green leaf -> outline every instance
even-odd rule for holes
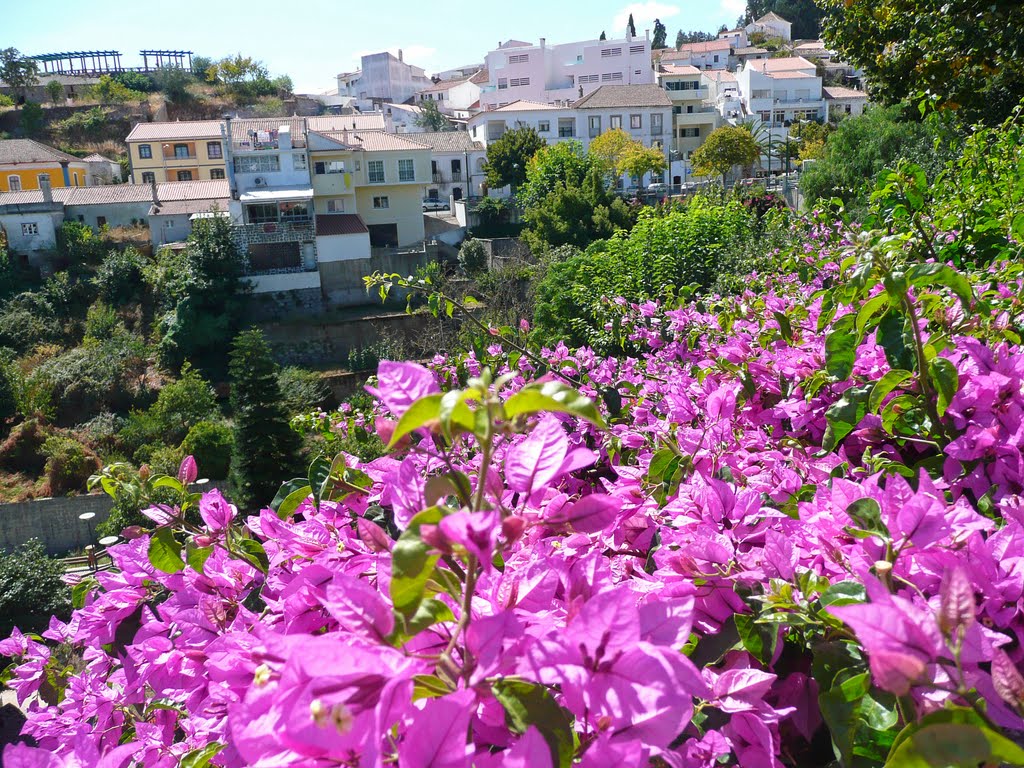
[[[452,689],[439,677],[432,675],[417,675],[413,677],[414,687],[412,701],[430,698],[437,698],[446,696],[452,693]]]
[[[831,405],[826,412],[826,418],[827,424],[822,443],[822,453],[828,453],[835,449],[838,445],[860,422],[867,413],[867,397],[872,384],[849,388],[845,391],[840,399]]]
[[[91,591],[99,586],[95,578],[89,576],[76,583],[71,591],[73,607],[77,609],[84,607],[86,598]]]
[[[674,459],[678,459],[678,454],[670,449],[660,449],[653,454],[649,463],[647,478],[648,482],[653,483],[659,483],[663,482],[666,472]]]
[[[946,264],[938,263],[928,263],[924,264],[915,264],[908,269],[906,275],[909,284],[917,287],[941,285],[949,288],[961,301],[965,309],[970,307],[974,297],[970,282],[964,275]]]
[[[909,371],[901,369],[889,370],[883,377],[874,384],[868,402],[868,410],[871,412],[877,412],[886,396],[887,396],[895,389],[900,386],[908,379],[912,378],[913,374]]]
[[[220,751],[224,749],[224,745],[217,743],[211,743],[201,749],[194,750],[184,755],[179,763],[179,768],[207,768],[212,760]]]
[[[282,484],[270,505],[282,520],[290,516],[301,501],[308,497],[311,491],[307,478],[294,478]],[[295,500],[295,493],[304,489],[304,493]]]
[[[832,606],[845,605],[865,602],[866,595],[864,585],[857,581],[847,580],[830,585],[821,595],[819,599],[822,606]]]
[[[269,568],[269,560],[262,544],[255,539],[247,538],[234,540],[234,544],[239,555],[265,574]]]
[[[935,387],[937,395],[937,410],[939,417],[944,416],[949,406],[959,389],[959,377],[956,368],[948,358],[936,357],[928,362],[928,373]]]
[[[442,511],[436,507],[432,507],[417,514],[411,521],[407,529],[401,534],[392,551],[390,593],[394,609],[409,619],[414,616],[423,598],[426,584],[432,573],[439,558],[438,554],[431,554],[431,547],[424,542],[420,535],[420,527],[425,524],[438,524],[442,518]]]
[[[480,391],[474,387],[466,390],[453,390],[446,393],[442,396],[439,409],[439,417],[443,433],[448,441],[459,431],[472,433],[475,425],[474,415],[466,403],[466,399],[479,399],[481,395]]]
[[[174,536],[170,527],[164,527],[157,530],[151,537],[148,552],[148,559],[155,568],[166,573],[175,573],[185,568],[185,563],[181,556],[181,546]]]
[[[846,512],[860,529],[888,533],[881,519],[881,511],[879,503],[874,499],[865,497],[854,501],[847,507]]]
[[[196,546],[190,541],[186,543],[186,561],[189,567],[199,573],[203,573],[203,569],[206,561],[212,553],[213,546],[199,547]]]
[[[911,734],[897,742],[886,763],[886,768],[946,768],[953,765],[959,768],[975,768],[981,764],[992,764],[1024,766],[1024,749],[1005,737],[983,724],[961,722],[932,722],[926,717],[922,722],[909,727],[914,729]]]
[[[326,484],[330,477],[333,463],[323,456],[319,456],[311,462],[308,472],[308,485],[311,490],[315,507],[319,510],[321,495]]]
[[[826,370],[832,376],[840,380],[845,380],[851,375],[856,357],[856,350],[859,345],[860,337],[855,331],[856,316],[852,314],[847,314],[835,321],[832,332],[826,337],[825,346]]]
[[[880,293],[869,299],[863,303],[858,312],[856,318],[856,331],[859,336],[863,334],[869,320],[889,303],[889,296],[885,293]]]
[[[778,637],[777,627],[767,627],[762,623],[758,623],[754,614],[738,613],[732,617],[743,648],[760,661],[767,664],[774,654]]]
[[[781,336],[788,341],[792,341],[794,337],[791,323],[788,317],[784,313],[777,311],[773,311],[772,314],[778,325]]]
[[[559,382],[545,382],[541,384],[529,384],[504,402],[504,411],[507,419],[540,412],[560,412],[570,414],[586,420],[603,428],[604,423],[593,401],[572,388]]]
[[[904,316],[895,309],[890,309],[882,318],[878,326],[876,334],[876,341],[883,349],[890,367],[894,369],[914,370],[916,366],[916,359],[912,332],[907,328]]]
[[[429,598],[421,601],[412,616],[408,617],[400,613],[397,614],[398,625],[404,625],[402,631],[393,635],[392,641],[397,647],[429,627],[435,624],[456,620],[449,606],[441,601],[434,598]]]
[[[181,482],[174,477],[168,476],[160,476],[152,484],[153,489],[160,488],[170,488],[181,493],[185,490]]]
[[[417,429],[426,426],[430,422],[438,420],[440,415],[441,394],[432,394],[424,397],[414,402],[402,416],[396,426],[388,447],[393,447],[403,438]]]
[[[493,684],[492,689],[495,696],[504,708],[508,725],[517,733],[522,734],[532,725],[538,729],[551,750],[553,764],[559,768],[570,768],[575,750],[575,741],[570,718],[567,712],[556,703],[547,689],[537,684],[511,678],[505,678]]]

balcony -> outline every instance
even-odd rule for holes
[[[713,109],[706,108],[690,113],[681,113],[673,115],[673,121],[676,126],[684,125],[688,126],[697,125],[712,124],[716,121],[717,110]]]
[[[463,176],[460,170],[451,170],[451,182],[459,182],[463,181]]]
[[[444,179],[443,174],[439,171],[433,172],[431,177],[432,179],[432,183],[440,185],[444,183]]]

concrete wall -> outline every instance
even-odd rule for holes
[[[10,550],[34,538],[42,541],[49,555],[62,555],[95,542],[95,526],[107,518],[112,506],[112,500],[105,494],[85,496],[41,499],[17,503],[0,505],[0,549]],[[86,512],[94,512],[96,516],[91,522],[79,520],[78,516]]]
[[[245,278],[252,283],[252,292],[256,294],[306,290],[320,288],[320,275],[318,271],[309,271],[249,276]]]
[[[378,251],[367,258],[319,263],[321,285],[331,304],[343,306],[362,306],[379,304],[379,296],[367,294],[363,278],[376,272],[412,275],[429,261],[429,255],[424,251],[405,253],[397,253],[386,251]]]
[[[12,251],[25,254],[36,252],[51,250],[56,247],[56,232],[63,220],[61,212],[52,213],[43,211],[36,213],[22,213],[0,214],[0,227],[6,234],[9,246]],[[23,234],[22,224],[35,224],[38,230],[38,234]]]
[[[100,228],[98,217],[105,217],[105,224],[111,227],[130,226],[137,222],[148,225],[148,212],[152,205],[150,200],[134,203],[113,203],[102,205],[65,206],[65,221],[81,221],[97,230]]]

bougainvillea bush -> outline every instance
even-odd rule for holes
[[[117,567],[78,583],[70,622],[54,621],[42,638],[15,632],[0,649],[16,659],[6,678],[27,713],[22,743],[4,749],[4,766],[398,766],[402,768],[624,766],[916,766],[1024,764],[1024,367],[1020,262],[965,262],[959,233],[927,218],[923,177],[907,167],[882,180],[878,221],[856,226],[811,222],[785,274],[751,276],[747,294],[667,306],[609,301],[609,327],[630,355],[607,360],[586,349],[533,349],[497,328],[485,355],[440,356],[429,366],[382,362],[372,388],[375,410],[321,414],[302,423],[324,435],[325,453],[263,509],[243,514],[217,491],[194,495],[195,464],[187,458],[176,478],[103,474],[97,480],[111,493],[125,483],[178,499],[147,510],[152,527],[131,529],[110,552]],[[356,431],[378,433],[391,452],[369,462],[330,448]],[[448,298],[434,296],[434,307],[452,312]],[[385,292],[395,276],[372,280]]]

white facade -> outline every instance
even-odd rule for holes
[[[692,154],[719,124],[720,116],[715,106],[709,102],[709,91],[707,82],[703,79],[701,70],[691,66],[676,66],[669,64],[660,66],[657,77],[659,84],[665,89],[672,102],[671,150],[680,165],[679,172],[674,174],[683,177],[690,176],[689,160]]]
[[[749,46],[749,41],[745,28],[736,28],[718,34],[718,39],[728,41],[733,48],[744,48]]]
[[[780,38],[785,41],[791,41],[791,22],[784,19],[773,12],[770,12],[745,27],[748,36],[760,33],[772,38]]]
[[[593,40],[549,46],[543,37],[537,46],[517,41],[508,41],[488,53],[485,62],[489,78],[480,98],[481,109],[492,109],[520,100],[562,105],[569,104],[604,85],[649,84],[655,82],[651,64],[651,45],[649,37],[627,37],[614,40]]]
[[[772,59],[748,62],[736,75],[738,85],[745,113],[769,124],[781,124],[798,120],[824,119],[825,113],[821,79],[816,75],[814,64],[804,59],[796,57],[788,59]]]
[[[434,101],[441,112],[454,116],[468,116],[469,110],[480,101],[482,90],[481,84],[477,80],[487,81],[483,78],[477,77],[478,72],[471,76],[456,80],[442,81],[432,85],[416,95],[416,102],[421,103],[428,101]]]
[[[398,57],[386,52],[362,55],[360,71],[352,73],[343,73],[337,76],[339,94],[354,97],[361,106],[392,102],[403,103],[424,88],[432,84],[423,69],[404,62],[401,50]]]
[[[426,131],[424,127],[419,126],[416,122],[421,114],[421,108],[414,105],[388,103],[381,105],[394,133],[420,133]]]

